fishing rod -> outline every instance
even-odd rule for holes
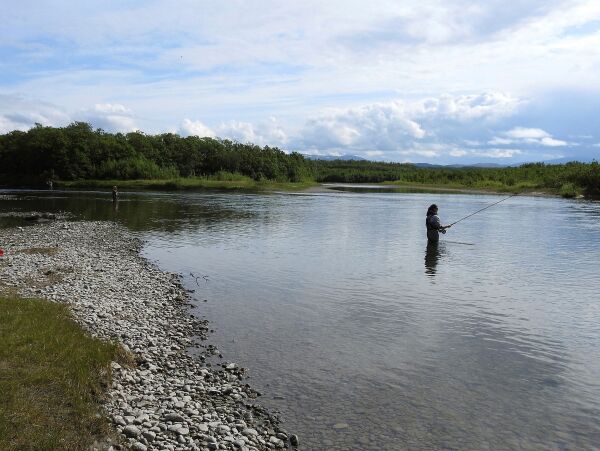
[[[452,223],[445,227],[446,228],[450,227],[456,224],[457,223],[462,221],[474,215],[491,207],[509,199],[518,195],[520,193],[516,193],[509,196],[499,201],[498,201],[487,206],[456,221]]]

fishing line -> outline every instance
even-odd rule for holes
[[[514,194],[489,205],[485,207],[454,222],[449,225],[448,227],[452,226],[472,216],[489,208],[502,202],[518,195],[520,193],[516,193]]]

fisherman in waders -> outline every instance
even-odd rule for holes
[[[118,200],[119,195],[118,193],[117,186],[113,186],[112,191],[112,197],[113,203],[116,203]]]
[[[451,227],[451,225],[446,226],[442,226],[439,217],[437,216],[438,210],[437,205],[433,204],[428,208],[426,219],[427,237],[429,243],[437,243],[439,240],[439,232],[445,234],[447,229]]]

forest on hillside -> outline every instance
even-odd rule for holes
[[[0,184],[7,186],[41,185],[47,181],[169,179],[210,177],[219,174],[237,174],[257,181],[296,182],[314,181],[319,182],[371,183],[388,182],[480,188],[513,191],[540,189],[572,196],[582,193],[588,196],[600,197],[600,164],[576,162],[558,165],[531,163],[515,167],[493,168],[467,167],[463,168],[435,167],[419,167],[412,164],[338,160],[328,161],[306,159],[298,152],[287,153],[275,147],[260,146],[223,139],[193,136],[184,137],[171,133],[151,135],[139,131],[127,133],[109,133],[82,122],[76,122],[64,127],[46,127],[39,124],[27,131],[13,131],[0,136]]]

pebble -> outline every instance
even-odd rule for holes
[[[124,227],[111,222],[91,221],[66,222],[59,217],[56,221],[33,225],[26,228],[0,228],[0,241],[5,250],[10,250],[4,258],[6,264],[0,274],[0,284],[17,288],[23,297],[44,297],[55,302],[68,303],[76,321],[93,335],[106,340],[117,340],[138,364],[133,366],[120,362],[111,362],[112,380],[104,407],[106,414],[127,439],[131,449],[197,450],[216,449],[256,451],[266,449],[286,449],[287,436],[278,428],[279,420],[259,405],[249,402],[259,394],[241,380],[246,370],[233,363],[212,367],[202,362],[213,354],[221,354],[214,345],[206,345],[196,358],[184,351],[194,345],[193,337],[203,340],[207,339],[209,329],[207,321],[189,314],[190,294],[184,289],[179,275],[162,271],[139,255],[143,243]],[[52,255],[24,253],[18,250],[37,247],[47,247],[49,243],[58,243],[58,252]],[[294,445],[299,440],[292,434],[289,441]],[[38,281],[36,288],[31,288],[31,280]]]
[[[291,445],[296,447],[299,446],[299,439],[297,435],[293,434],[289,437],[290,439],[290,441]]]
[[[156,437],[156,433],[154,431],[148,430],[146,431],[144,431],[143,434],[144,438],[150,442],[154,441]]]
[[[127,437],[131,438],[135,438],[139,436],[141,432],[136,426],[130,425],[126,426],[123,430],[123,434]]]

